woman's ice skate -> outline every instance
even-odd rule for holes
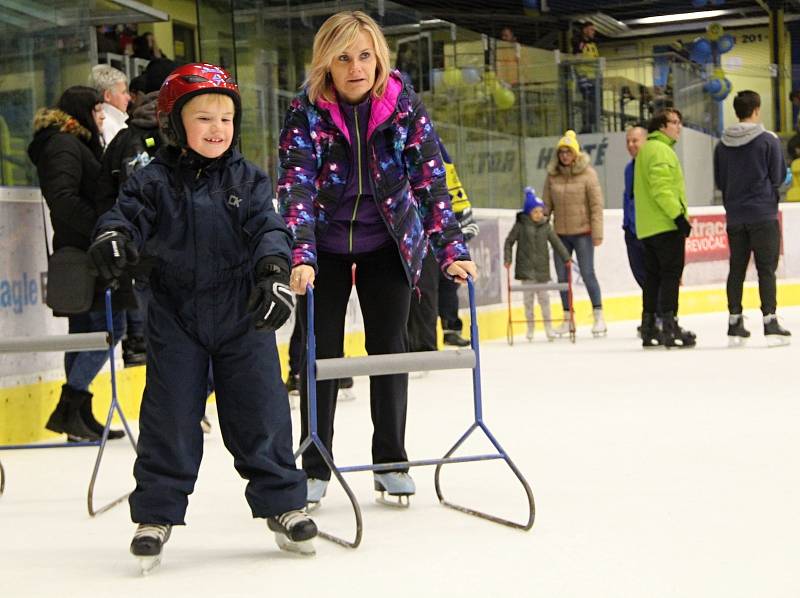
[[[325,495],[329,481],[315,478],[307,478],[307,505],[306,510],[310,512],[320,507],[321,500]]]
[[[601,308],[594,308],[593,311],[593,325],[591,331],[593,336],[597,338],[606,336],[607,332],[607,327],[603,316],[603,312]]]
[[[130,547],[130,551],[139,561],[142,575],[147,575],[154,569],[160,565],[161,561],[163,546],[169,538],[171,531],[171,525],[167,524],[139,524],[133,538]]]
[[[374,489],[381,494],[376,499],[378,503],[393,507],[408,508],[410,505],[410,496],[415,494],[415,483],[409,474],[405,472],[389,472],[385,473],[374,473]],[[386,499],[386,493],[390,497],[394,497],[396,500]]]
[[[267,524],[269,529],[274,532],[277,545],[282,550],[308,556],[315,555],[315,549],[312,540],[317,534],[317,527],[313,520],[302,510],[293,510],[274,517],[267,518]]]

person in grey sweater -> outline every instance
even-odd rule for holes
[[[742,306],[743,285],[751,253],[754,255],[758,278],[765,337],[770,345],[788,344],[790,333],[781,326],[776,317],[776,273],[780,252],[781,234],[778,216],[779,187],[785,179],[786,166],[780,141],[774,133],[766,130],[760,121],[761,100],[757,92],[746,90],[738,93],[733,103],[739,123],[726,128],[714,154],[714,178],[716,186],[721,190],[727,217],[727,229],[730,252],[729,273],[727,281],[727,294],[729,314],[728,338],[731,345],[742,344],[750,335],[743,325]]]
[[[532,188],[526,187],[523,211],[517,214],[515,223],[505,241],[504,250],[504,265],[508,270],[511,266],[513,245],[517,244],[515,272],[515,278],[524,282],[545,283],[551,281],[550,266],[550,254],[547,246],[548,242],[566,263],[571,259],[568,251],[558,236],[553,230],[544,214],[544,204],[536,195]],[[551,315],[549,295],[547,290],[524,291],[524,301],[527,323],[527,339],[532,341],[534,332],[534,297],[538,299],[544,322],[546,336],[550,341],[554,338]]]

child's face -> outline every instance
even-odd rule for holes
[[[541,222],[544,218],[544,213],[543,208],[537,207],[530,211],[530,217],[535,223]]]
[[[234,104],[232,98],[219,93],[205,93],[190,99],[184,106],[181,112],[182,121],[185,129],[188,146],[203,157],[212,159],[221,156],[231,145],[234,132]]]

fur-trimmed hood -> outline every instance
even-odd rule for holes
[[[565,168],[560,165],[557,152],[555,152],[547,166],[547,172],[552,176],[556,176],[560,174],[571,174],[575,175],[583,172],[590,165],[590,161],[588,155],[582,152],[577,157],[569,169]]]
[[[34,137],[27,151],[33,164],[37,164],[46,143],[52,136],[58,133],[66,133],[74,136],[81,141],[88,144],[92,136],[91,132],[83,126],[73,117],[59,109],[43,108],[37,111],[34,118]]]

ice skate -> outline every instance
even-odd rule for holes
[[[313,478],[308,478],[307,483],[307,511],[310,512],[320,507],[321,499],[326,495],[326,492],[329,481]]]
[[[560,325],[552,331],[555,337],[560,338],[570,335],[570,324],[569,319],[564,319]]]
[[[339,387],[338,391],[337,400],[342,401],[350,401],[355,400],[356,396],[353,390],[354,382],[352,377],[339,379]]]
[[[772,314],[764,316],[764,333],[768,347],[776,347],[789,345],[791,341],[791,333],[781,326],[775,314]]]
[[[302,510],[292,510],[277,516],[267,518],[267,524],[269,529],[274,532],[277,545],[282,550],[308,556],[315,555],[315,549],[312,540],[317,534],[317,527],[313,520]]]
[[[211,423],[207,415],[204,414],[201,420],[201,428],[204,434],[210,434],[210,433],[212,429]]]
[[[534,337],[534,327],[533,323],[529,323],[527,327],[526,335],[526,339],[530,342],[532,342]]]
[[[545,333],[546,339],[547,337],[548,342],[553,342],[556,337],[555,333],[552,326],[549,321],[546,321],[544,325]]]
[[[639,329],[643,347],[647,349],[661,347],[663,346],[663,337],[661,331],[657,325],[655,315],[651,313],[643,313],[641,325]]]
[[[470,345],[470,341],[464,338],[456,331],[446,331],[443,335],[443,343],[446,345],[460,347],[465,347]]]
[[[415,483],[409,474],[405,472],[389,472],[385,473],[374,473],[374,489],[381,494],[376,499],[378,503],[393,507],[406,508],[410,507],[410,496],[415,495]],[[396,499],[386,498],[387,495]]]
[[[750,332],[745,329],[742,314],[731,314],[729,317],[729,324],[727,334],[729,347],[737,347],[744,346],[750,336]]]
[[[161,561],[163,546],[170,537],[171,529],[171,525],[167,524],[139,524],[136,530],[130,546],[130,551],[139,561],[142,575],[147,575],[154,569],[160,565]]]
[[[601,308],[594,308],[593,311],[593,323],[591,331],[593,336],[597,338],[603,337],[607,335],[607,327],[603,316],[603,312]]]
[[[693,348],[696,344],[696,335],[692,332],[680,327],[677,321],[672,313],[665,313],[662,317],[662,328],[663,344],[668,348]]]

